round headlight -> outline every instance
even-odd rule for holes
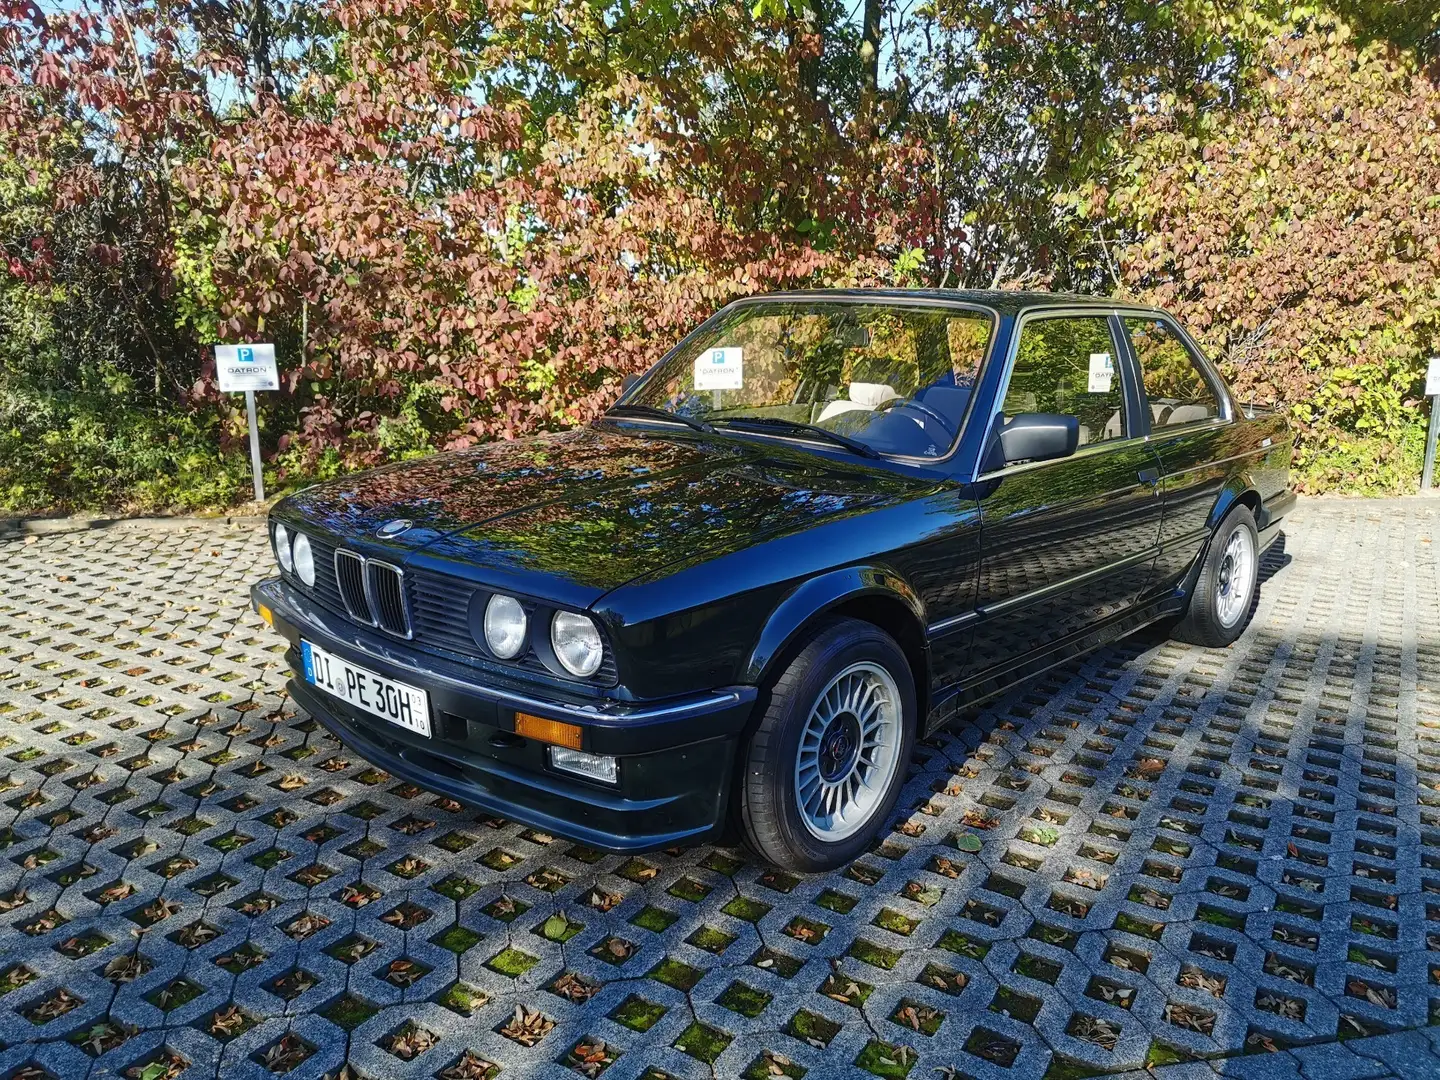
[[[307,586],[313,587],[316,579],[315,566],[310,542],[305,535],[297,533],[293,541],[292,552],[294,568],[301,581]]]
[[[293,563],[290,537],[287,529],[281,524],[277,524],[274,529],[274,547],[277,560],[282,570],[289,572],[293,571]]]
[[[522,651],[525,643],[527,627],[527,617],[519,601],[509,595],[493,594],[487,603],[483,623],[486,645],[494,655],[502,659],[512,659]]]
[[[585,615],[562,611],[556,613],[552,621],[551,640],[557,658],[567,671],[578,677],[587,677],[594,674],[600,667],[603,656],[603,644],[599,633],[593,621]]]

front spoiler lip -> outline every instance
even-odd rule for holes
[[[398,669],[400,681],[411,680],[458,695],[483,698],[509,708],[594,729],[598,733],[632,736],[650,727],[699,718],[716,718],[718,714],[747,712],[759,692],[755,686],[739,686],[707,691],[693,696],[651,704],[632,705],[606,698],[584,703],[534,696],[530,693],[476,680],[473,674],[457,664],[426,655],[424,668],[416,664],[413,650],[401,650],[402,642],[389,643],[375,634],[294,596],[277,577],[256,583],[251,589],[252,607],[267,606],[274,616],[273,628],[298,649],[301,636],[308,632],[323,648],[333,643],[383,668]]]
[[[478,782],[454,778],[444,772],[407,759],[404,745],[397,754],[365,735],[364,730],[333,713],[323,695],[293,678],[288,687],[293,698],[345,745],[373,765],[435,793],[445,795],[498,816],[522,821],[528,826],[562,836],[597,849],[626,855],[699,842],[718,834],[723,829],[723,817],[689,829],[653,834],[623,834],[591,828],[568,816],[558,816],[529,804],[523,807],[482,787]],[[531,782],[529,786],[541,795],[558,803],[596,797],[594,788],[581,792],[558,791]],[[630,812],[645,813],[643,807]],[[536,777],[543,784],[548,779]]]

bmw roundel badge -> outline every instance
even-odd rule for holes
[[[414,523],[408,519],[394,519],[383,524],[377,531],[377,536],[381,538],[392,538],[398,536],[411,528]]]

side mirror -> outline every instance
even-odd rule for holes
[[[991,468],[1028,461],[1052,460],[1070,456],[1077,450],[1079,439],[1079,420],[1073,415],[1042,413],[1022,413],[1001,424],[990,457],[1002,459],[993,463]]]
[[[621,396],[628,392],[640,379],[640,375],[632,373],[623,377],[621,385]]]

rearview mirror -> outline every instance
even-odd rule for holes
[[[1072,415],[1041,413],[1021,413],[1004,422],[997,430],[998,455],[1006,465],[1029,461],[1045,461],[1070,456],[1077,450],[1079,438],[1079,421]],[[992,447],[992,457],[997,456]]]
[[[869,349],[872,343],[872,333],[868,327],[853,324],[836,326],[831,332],[830,341],[839,346],[850,349]]]

